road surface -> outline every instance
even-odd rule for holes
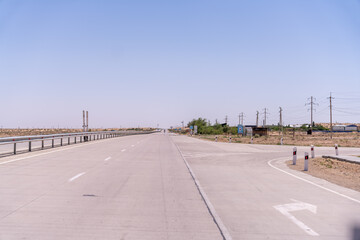
[[[351,239],[353,227],[360,223],[360,193],[327,182],[286,168],[283,163],[285,159],[291,159],[292,147],[219,143],[204,141],[188,137],[157,133],[157,134],[122,137],[67,146],[59,148],[0,158],[0,239],[217,239]],[[333,154],[333,148],[316,148],[316,154]],[[359,149],[341,149],[341,154],[360,153]],[[298,147],[299,155],[310,148]]]

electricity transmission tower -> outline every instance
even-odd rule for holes
[[[313,117],[313,112],[317,110],[315,108],[314,110],[314,105],[315,105],[319,106],[317,105],[319,104],[315,103],[316,99],[316,97],[315,99],[312,95],[309,99],[308,97],[308,101],[310,101],[310,102],[305,104],[305,106],[308,105],[310,105],[311,117],[311,122],[310,127],[312,132],[313,128],[313,124],[314,126]]]

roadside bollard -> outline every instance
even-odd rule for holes
[[[215,142],[219,141],[218,140],[218,137],[216,135],[215,137]]]
[[[335,149],[336,155],[339,155],[338,148],[338,144],[335,144]]]
[[[231,143],[232,139],[233,138],[229,137],[229,143]]]
[[[251,137],[251,144],[253,144],[253,137]]]
[[[295,146],[293,149],[293,165],[296,165],[297,155],[297,149]]]
[[[280,144],[283,145],[283,138],[281,136],[281,139]]]
[[[309,156],[307,152],[305,152],[304,165],[304,171],[308,171],[308,160]]]
[[[311,158],[315,158],[314,147],[315,146],[311,145]]]

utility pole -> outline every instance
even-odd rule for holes
[[[313,101],[317,101],[316,100],[312,95],[310,99],[309,97],[308,100],[310,100],[310,103],[306,103],[305,105],[310,105],[311,117],[311,122],[310,126],[312,132],[313,129],[313,111],[315,110],[313,106],[315,105],[319,105]]]
[[[239,113],[239,126],[240,124],[243,125],[244,115],[243,111],[240,115]]]
[[[333,131],[332,124],[332,100],[333,98],[330,91],[330,98],[329,96],[330,104],[330,136],[332,140]]]
[[[225,119],[225,124],[227,125],[228,120],[228,116],[226,114]]]
[[[88,111],[86,111],[86,131],[89,131],[88,126]]]
[[[182,123],[182,128],[184,128],[184,121],[180,122]]]
[[[260,126],[258,125],[259,115],[259,111],[257,111],[256,116],[256,127]]]
[[[82,125],[83,129],[83,132],[85,132],[85,112],[83,109],[83,127]]]
[[[267,108],[265,108],[264,111],[264,119],[263,124],[264,126],[262,127],[266,127],[266,120],[268,113],[269,115]]]
[[[279,106],[280,119],[279,123],[280,127],[279,131],[281,132],[281,138],[283,138],[283,128],[282,113],[283,109],[280,107]]]

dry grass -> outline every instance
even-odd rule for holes
[[[308,166],[308,171],[303,171],[304,167],[304,159],[297,159],[297,165],[292,165],[292,160],[286,162],[289,168],[296,170],[301,171],[316,177],[324,179],[335,184],[355,190],[360,192],[360,164],[353,163],[326,158],[316,158],[312,159],[309,159]]]
[[[333,133],[333,139],[330,138],[330,133],[324,133],[316,132],[312,135],[308,135],[304,132],[296,132],[295,137],[291,134],[285,134],[283,137],[283,145],[307,146],[311,145],[318,146],[334,146],[335,143],[342,147],[360,147],[360,133],[355,132],[343,133]],[[280,143],[281,135],[277,132],[272,132],[270,136],[253,137],[253,144],[262,144],[279,145]],[[232,142],[245,143],[251,143],[250,137],[243,137],[235,135],[232,135]],[[229,135],[218,135],[218,142],[229,142]],[[215,140],[215,135],[203,135],[199,136],[195,136],[203,139],[213,141]]]
[[[43,135],[54,134],[67,133],[82,132],[82,129],[63,129],[59,128],[45,129],[47,128],[41,129],[33,129],[35,128],[27,129],[21,129],[17,128],[15,129],[0,129],[0,137],[24,136],[35,135]],[[129,129],[112,128],[102,129],[98,128],[96,129],[91,129],[91,131],[102,131],[121,130],[127,130]],[[142,128],[139,130],[150,130],[150,128]]]

